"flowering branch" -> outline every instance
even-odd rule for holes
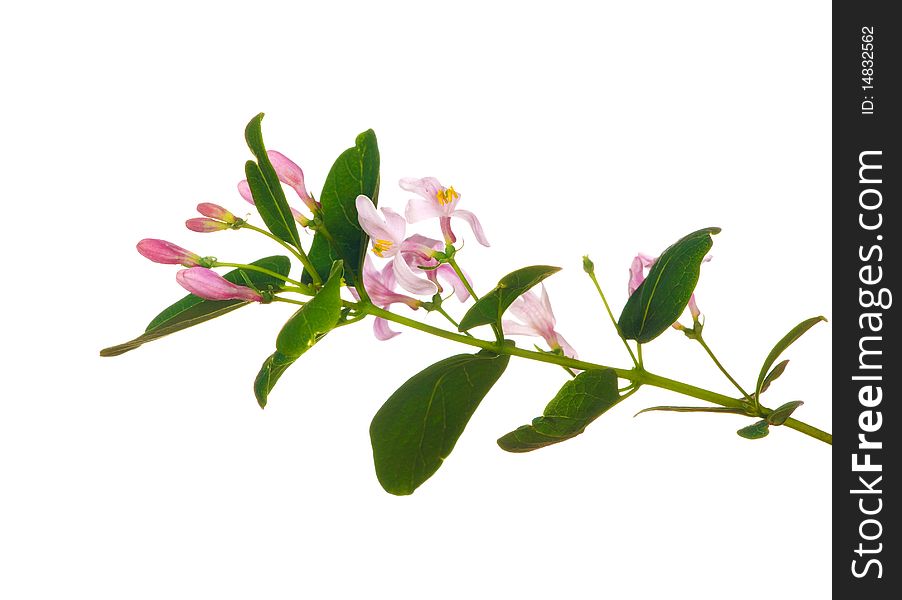
[[[266,229],[251,224],[218,205],[204,202],[196,207],[201,216],[188,219],[185,226],[196,233],[249,230],[268,236],[292,256],[270,256],[246,265],[205,257],[164,240],[146,239],[138,243],[138,252],[154,262],[181,266],[175,280],[191,293],[160,313],[136,339],[100,351],[104,357],[122,354],[151,341],[251,304],[288,303],[298,307],[277,336],[275,351],[263,363],[253,386],[257,402],[264,408],[282,373],[332,330],[372,317],[374,337],[383,342],[400,335],[390,323],[478,349],[475,354],[457,354],[412,375],[384,404],[373,419],[370,431],[377,477],[387,492],[407,495],[432,476],[448,456],[480,402],[502,376],[511,357],[558,365],[570,375],[541,415],[498,439],[499,447],[511,452],[528,452],[576,437],[594,420],[647,385],[669,390],[716,406],[657,406],[638,411],[705,412],[738,415],[757,419],[736,433],[749,440],[766,436],[773,427],[784,426],[829,444],[832,435],[791,417],[801,401],[788,402],[773,410],[761,405],[760,397],[785,370],[788,361],[776,362],[782,352],[823,317],[805,320],[779,341],[762,365],[753,393],[749,393],[722,365],[702,337],[704,322],[693,291],[719,228],[700,229],[678,240],[657,257],[638,254],[629,269],[628,299],[617,319],[596,277],[591,259],[583,257],[584,268],[633,364],[629,369],[583,360],[559,331],[545,281],[561,269],[544,265],[521,267],[502,278],[494,288],[480,295],[458,259],[462,246],[454,223],[464,221],[478,244],[490,245],[477,215],[460,207],[462,193],[432,177],[401,179],[400,188],[413,194],[402,213],[379,205],[379,154],[374,132],[366,131],[334,163],[318,201],[307,190],[302,169],[282,153],[264,148],[260,114],[250,121],[244,135],[255,159],[245,164],[246,179],[238,183],[239,196],[256,207]],[[695,340],[742,396],[736,398],[657,375],[645,369],[641,348],[672,328]],[[389,310],[399,304],[411,311],[438,312],[453,329],[440,328]],[[506,336],[528,336],[542,340],[548,348],[522,349]],[[415,223],[430,224],[440,239],[406,231]],[[289,205],[282,185],[288,186],[303,203],[307,215]],[[444,305],[452,300],[467,306],[464,317],[456,320]],[[487,325],[495,339],[485,340],[472,332]],[[291,277],[291,257],[300,262],[301,276]],[[300,229],[314,234],[306,249],[301,241]],[[678,322],[687,308],[692,318],[691,328]],[[233,269],[223,275],[214,270],[225,266]]]

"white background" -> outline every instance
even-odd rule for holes
[[[775,341],[804,317],[830,313],[830,15],[823,2],[758,2],[752,9],[717,2],[585,3],[559,1],[545,4],[307,3],[34,3],[5,9],[2,48],[3,308],[2,400],[0,404],[0,596],[7,598],[444,598],[508,596],[522,598],[811,598],[830,593],[830,447],[782,427],[755,443],[734,434],[748,420],[723,415],[632,414],[650,404],[694,402],[656,389],[643,390],[567,443],[520,456],[501,452],[495,438],[537,416],[567,376],[558,368],[514,359],[437,475],[409,498],[384,494],[372,469],[367,425],[380,404],[409,374],[462,348],[409,330],[392,342],[376,342],[367,323],[330,335],[282,378],[264,412],[256,406],[250,385],[290,307],[254,306],[114,359],[99,359],[98,349],[132,338],[164,306],[181,296],[172,267],[152,264],[133,251],[138,239],[157,236],[224,260],[251,260],[276,250],[250,233],[193,234],[180,225],[202,200],[248,211],[234,189],[249,155],[242,140],[246,120],[263,110],[266,143],[300,162],[316,195],[333,160],[364,128],[376,129],[382,154],[382,204],[401,209],[409,195],[395,186],[399,177],[434,175],[463,193],[462,207],[478,213],[493,247],[482,249],[462,225],[462,262],[483,291],[513,268],[541,262],[565,267],[547,283],[561,331],[586,359],[623,366],[628,362],[579,263],[590,252],[616,312],[625,301],[627,265],[637,251],[655,254],[684,234],[704,226],[722,226],[697,291],[710,345],[747,386]],[[791,366],[765,397],[770,406],[802,398],[798,417],[830,430],[830,323],[815,328],[787,352]],[[670,331],[645,350],[649,369],[729,394],[732,390],[695,344]]]

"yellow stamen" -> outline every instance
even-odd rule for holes
[[[443,206],[452,202],[461,196],[454,190],[453,186],[448,188],[444,188],[436,192],[436,197],[439,202]]]
[[[374,240],[373,247],[373,251],[376,255],[380,257],[384,257],[384,253],[390,250],[393,244],[390,240],[385,240],[380,239]]]

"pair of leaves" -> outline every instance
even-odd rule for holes
[[[247,161],[245,165],[245,173],[254,201],[255,206],[267,227],[275,236],[297,248],[301,248],[298,230],[277,174],[270,161],[263,141],[261,123],[264,114],[260,113],[249,122],[245,130],[245,140],[258,162]]]
[[[785,404],[774,410],[764,419],[758,421],[737,431],[738,435],[746,439],[760,439],[767,436],[770,431],[770,426],[778,426],[783,425],[797,408],[804,403],[801,401],[793,401]]]
[[[476,326],[489,324],[500,326],[502,315],[517,298],[552,274],[561,271],[559,267],[536,265],[522,268],[512,272],[502,278],[495,288],[475,302],[460,321],[459,331],[466,331]]]
[[[336,261],[332,266],[328,279],[316,295],[302,306],[284,325],[277,337],[275,352],[265,360],[254,382],[254,392],[261,409],[266,406],[269,394],[285,370],[318,341],[336,326],[341,314],[341,302],[340,293],[343,269],[342,261]]]
[[[376,474],[380,483],[387,492],[396,495],[408,495],[435,473],[452,450],[477,407],[506,369],[510,356],[483,350],[475,354],[461,354],[450,357],[432,365],[409,379],[391,395],[373,418],[370,429]]]
[[[146,343],[212,319],[242,307],[251,302],[240,300],[231,300],[219,301],[207,300],[190,294],[165,309],[150,322],[143,334],[126,343],[107,348],[101,351],[100,356],[117,356],[134,349]],[[275,292],[282,289],[284,282],[274,277],[254,271],[235,269],[223,275],[226,280],[239,285],[249,285],[259,290]],[[290,269],[290,260],[284,256],[272,256],[249,263],[288,277]]]
[[[345,275],[349,285],[356,285],[369,238],[359,225],[355,203],[358,195],[366,195],[377,205],[380,179],[380,157],[375,133],[370,129],[357,136],[354,146],[344,151],[334,163],[325,181],[320,199],[322,221],[327,233],[319,230],[314,237],[308,256],[313,266],[324,280],[334,260],[343,260],[345,265]],[[305,272],[302,279],[306,284],[311,281],[310,274]]]
[[[785,360],[773,366],[781,354],[793,343],[816,324],[827,320],[822,316],[816,316],[803,321],[787,333],[774,347],[765,359],[758,376],[754,397],[760,400],[760,395],[779,377],[783,374],[789,361]],[[784,424],[803,403],[802,401],[792,401],[784,404],[769,413],[766,418],[737,431],[738,435],[747,439],[759,439],[768,435],[770,426],[779,426]]]
[[[737,434],[746,439],[760,439],[767,436],[769,433],[770,426],[778,426],[782,425],[790,418],[794,411],[804,403],[801,401],[791,401],[782,405],[768,414],[767,417],[737,431]]]
[[[800,323],[786,334],[774,347],[768,355],[761,368],[756,385],[756,397],[760,398],[760,394],[767,389],[772,382],[782,374],[786,367],[789,361],[783,361],[771,370],[771,367],[777,359],[788,347],[802,336],[806,332],[819,322],[827,320],[822,316],[816,316],[808,319]]]
[[[629,298],[618,321],[618,325],[624,338],[643,343],[653,340],[677,321],[685,309],[698,281],[701,263],[713,244],[712,235],[719,233],[721,228],[712,227],[699,230],[684,237],[665,250],[653,265],[644,281]]]
[[[506,451],[519,453],[527,452],[564,441],[582,433],[589,424],[619,402],[621,398],[618,391],[616,373],[610,369],[595,369],[582,372],[565,384],[544,410],[543,415],[534,419],[531,424],[522,426],[498,439],[499,446]]]

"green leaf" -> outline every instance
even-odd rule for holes
[[[698,412],[721,413],[747,415],[746,411],[740,408],[720,407],[697,407],[675,406],[656,406],[643,409],[636,413],[635,417],[643,413],[655,411],[680,412]]]
[[[684,237],[665,250],[654,264],[645,280],[629,298],[617,322],[624,337],[642,343],[651,341],[662,333],[678,320],[686,307],[698,281],[701,263],[713,244],[712,235],[720,232],[720,228],[712,227],[694,232]]]
[[[340,295],[343,267],[342,261],[336,261],[333,265],[328,279],[318,293],[301,307],[284,325],[277,337],[276,344],[276,352],[265,360],[254,382],[255,395],[261,408],[266,406],[269,394],[285,370],[318,341],[335,327],[340,317],[342,305]]]
[[[220,316],[250,303],[240,300],[212,301],[190,294],[165,309],[151,321],[143,334],[128,342],[102,350],[100,356],[116,356],[137,348],[143,344]],[[224,278],[232,283],[243,285],[249,284],[261,291],[279,291],[284,285],[283,281],[268,275],[253,271],[244,271],[236,269],[224,274]],[[287,277],[290,270],[290,260],[284,256],[272,256],[255,261],[251,265],[259,266],[278,273]]]
[[[277,351],[266,359],[256,377],[253,385],[255,396],[261,408],[265,408],[270,393],[283,373],[297,360],[297,357],[288,357]]]
[[[474,354],[456,355],[436,363],[410,378],[390,396],[374,417],[370,429],[376,473],[380,483],[387,492],[397,495],[410,494],[437,471],[443,461],[451,452],[476,408],[503,373],[509,361],[509,355],[500,355],[484,350]]]
[[[768,373],[763,382],[761,388],[760,393],[764,393],[776,379],[782,375],[790,361],[788,359],[780,362]]]
[[[358,195],[365,195],[373,201],[374,205],[378,204],[380,157],[375,133],[370,129],[357,136],[355,146],[344,151],[334,163],[325,181],[320,199],[323,224],[332,240],[323,232],[316,232],[309,253],[310,262],[324,279],[333,260],[342,259],[345,264],[345,276],[350,286],[355,284],[360,273],[369,238],[359,225],[355,202]],[[310,283],[309,273],[304,273],[302,282]]]
[[[502,278],[494,289],[479,299],[468,311],[460,321],[459,331],[466,331],[476,326],[490,324],[500,324],[502,315],[517,298],[546,278],[559,271],[560,267],[537,265],[522,268],[510,273]]]
[[[257,209],[262,219],[270,231],[277,237],[297,248],[301,247],[297,227],[277,175],[267,155],[262,136],[261,122],[264,115],[260,113],[249,122],[245,131],[245,140],[258,162],[248,161],[245,166],[246,177]]]
[[[803,404],[803,401],[792,401],[782,405],[769,414],[766,419],[770,425],[779,426],[784,424],[791,416],[795,410]]]
[[[822,321],[826,321],[826,317],[818,316],[803,321],[787,333],[774,347],[765,360],[760,371],[756,386],[756,397],[760,397],[760,395],[763,390],[764,382],[769,370],[773,364],[782,353],[786,349],[812,327]]]
[[[767,436],[769,433],[769,424],[764,420],[760,420],[753,424],[738,430],[737,433],[740,437],[747,439],[760,439]]]
[[[546,407],[542,416],[534,419],[530,425],[524,425],[498,439],[499,447],[510,452],[527,452],[569,439],[583,432],[585,427],[620,401],[615,371],[608,369],[594,369],[584,371],[566,383]]]

